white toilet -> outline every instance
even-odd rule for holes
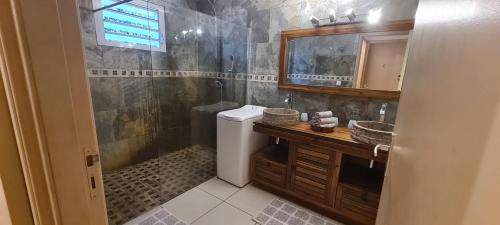
[[[264,107],[250,105],[246,105],[241,108],[218,113],[217,118],[217,176],[220,178],[237,186],[242,187],[250,182],[250,157],[252,153],[265,146],[268,140],[267,136],[259,133],[253,132],[253,122],[261,119],[263,114]]]

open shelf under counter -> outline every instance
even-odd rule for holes
[[[300,123],[294,126],[284,127],[255,122],[253,127],[254,131],[270,136],[269,146],[263,148],[252,155],[251,171],[252,179],[256,185],[283,197],[335,219],[348,225],[373,225],[375,222],[388,153],[380,151],[377,157],[372,156],[374,146],[359,142],[351,138],[350,130],[346,128],[336,128],[333,133],[322,133],[311,130],[308,123]],[[373,167],[370,168],[370,160],[374,160]],[[276,138],[280,139],[279,144],[275,144]]]
[[[251,163],[251,175],[254,180],[265,182],[281,187],[285,187],[286,183],[287,172],[288,162],[288,149],[284,148],[279,145],[271,145],[263,148],[258,151],[252,156]]]

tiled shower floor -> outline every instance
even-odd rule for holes
[[[216,175],[216,149],[204,146],[197,145],[163,155],[158,158],[147,161],[110,173],[104,175],[104,182],[106,199],[108,214],[109,225],[121,225],[145,212],[150,210],[191,189],[208,180]]]

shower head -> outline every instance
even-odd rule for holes
[[[222,88],[224,85],[221,80],[218,79],[214,81],[214,86],[217,88]]]

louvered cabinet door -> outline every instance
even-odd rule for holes
[[[329,205],[333,204],[331,196],[332,192],[332,187],[336,181],[334,176],[335,158],[335,151],[333,151],[310,145],[302,145],[299,144],[291,146],[292,153],[290,156],[291,168],[290,185],[290,189],[300,196],[301,198],[308,199],[320,202],[325,205]]]

